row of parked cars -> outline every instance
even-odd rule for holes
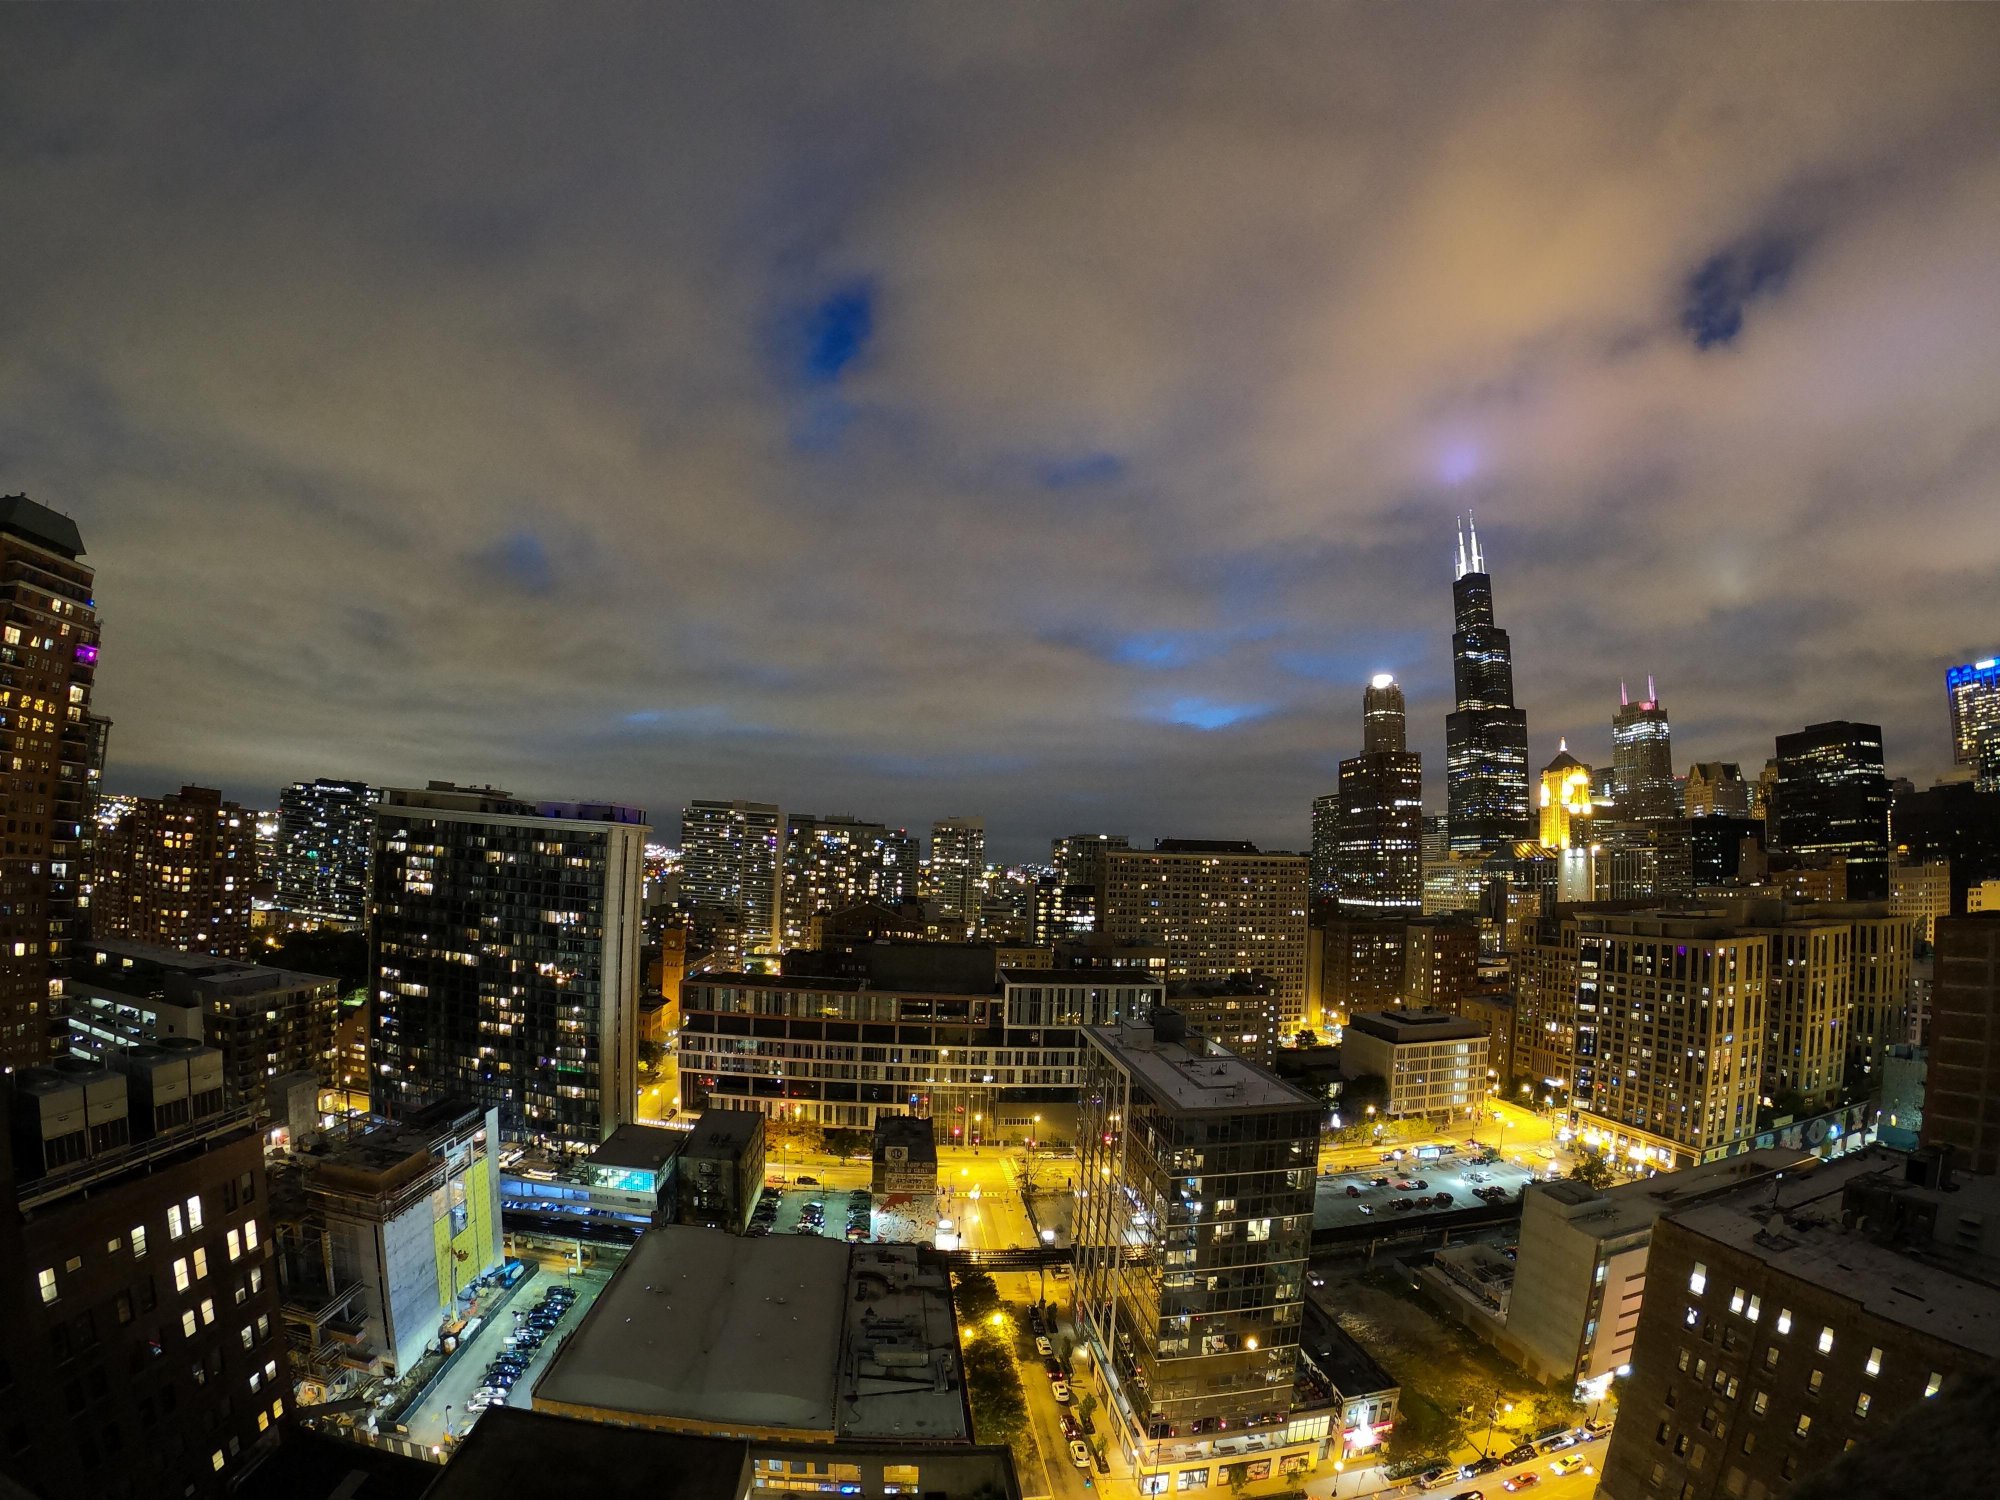
[[[574,1304],[577,1293],[566,1284],[547,1288],[539,1304],[524,1315],[519,1315],[519,1325],[507,1338],[502,1352],[484,1371],[481,1384],[468,1403],[474,1412],[505,1402],[513,1384],[520,1378],[530,1360]]]
[[[868,1189],[856,1189],[848,1195],[844,1237],[850,1243],[865,1241],[871,1236],[872,1199]],[[771,1194],[760,1198],[753,1211],[748,1233],[753,1236],[768,1236],[775,1226],[779,1205],[779,1195]],[[816,1198],[803,1205],[795,1232],[802,1235],[821,1236],[826,1234],[826,1201]]]
[[[1610,1423],[1593,1421],[1582,1427],[1562,1430],[1520,1445],[1503,1454],[1496,1454],[1459,1467],[1441,1466],[1426,1471],[1418,1477],[1419,1489],[1430,1490],[1452,1482],[1478,1478],[1504,1469],[1516,1467],[1599,1437],[1610,1428]],[[1550,1475],[1559,1478],[1578,1471],[1592,1473],[1592,1466],[1582,1454],[1565,1454],[1547,1466]],[[1535,1489],[1541,1481],[1541,1473],[1530,1468],[1503,1479],[1501,1488],[1511,1494]],[[1484,1500],[1484,1492],[1476,1489],[1457,1492],[1449,1500]]]

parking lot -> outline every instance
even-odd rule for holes
[[[1480,1207],[1485,1202],[1517,1202],[1522,1186],[1546,1174],[1547,1162],[1540,1171],[1505,1160],[1479,1165],[1469,1157],[1452,1157],[1423,1161],[1382,1162],[1318,1179],[1313,1228],[1323,1230],[1369,1225],[1404,1225],[1429,1215]],[[1436,1202],[1439,1193],[1450,1195],[1448,1204]]]
[[[462,1438],[477,1417],[471,1406],[489,1365],[509,1348],[508,1339],[543,1300],[550,1287],[565,1287],[576,1293],[571,1307],[530,1357],[507,1398],[507,1404],[527,1408],[534,1383],[568,1332],[574,1329],[624,1257],[608,1256],[586,1271],[569,1273],[559,1265],[543,1264],[491,1321],[484,1324],[455,1356],[449,1368],[421,1404],[404,1418],[410,1440],[430,1446],[442,1442],[448,1422],[451,1433]]]
[[[781,1190],[766,1188],[761,1196],[751,1227],[751,1233],[787,1234],[800,1232],[801,1224],[808,1224],[812,1204],[821,1206],[817,1224],[812,1225],[821,1236],[838,1240],[846,1239],[850,1218],[850,1203],[870,1198],[865,1188],[794,1187]],[[863,1211],[867,1237],[874,1238],[875,1216],[871,1208]]]

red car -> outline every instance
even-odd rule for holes
[[[1510,1492],[1517,1492],[1537,1486],[1541,1477],[1532,1471],[1515,1475],[1503,1481],[1503,1489]]]

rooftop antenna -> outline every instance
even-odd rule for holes
[[[1471,571],[1484,574],[1486,570],[1476,534],[1476,523],[1470,511],[1467,512],[1467,526],[1470,540],[1471,558]]]
[[[1647,680],[1647,694],[1648,702],[1656,705],[1658,701],[1653,677],[1650,673]]]
[[[1467,560],[1464,523],[1464,516],[1459,516],[1456,521],[1457,554],[1455,580],[1464,577],[1469,570]]]
[[[1629,700],[1625,683],[1621,678],[1620,689],[1620,695],[1621,707],[1629,706]]]

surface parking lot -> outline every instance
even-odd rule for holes
[[[1480,1165],[1468,1156],[1421,1161],[1381,1162],[1352,1171],[1320,1176],[1316,1187],[1314,1230],[1379,1227],[1387,1231],[1434,1215],[1481,1207],[1489,1201],[1477,1195],[1480,1189],[1503,1189],[1506,1203],[1517,1203],[1523,1185],[1546,1176],[1550,1163],[1538,1162],[1538,1170],[1506,1160]],[[1449,1194],[1452,1201],[1440,1206],[1434,1201],[1439,1192]],[[1407,1199],[1413,1206],[1399,1210],[1393,1205]],[[1377,1185],[1377,1179],[1387,1179],[1388,1186]],[[1490,1199],[1495,1207],[1503,1200]]]

